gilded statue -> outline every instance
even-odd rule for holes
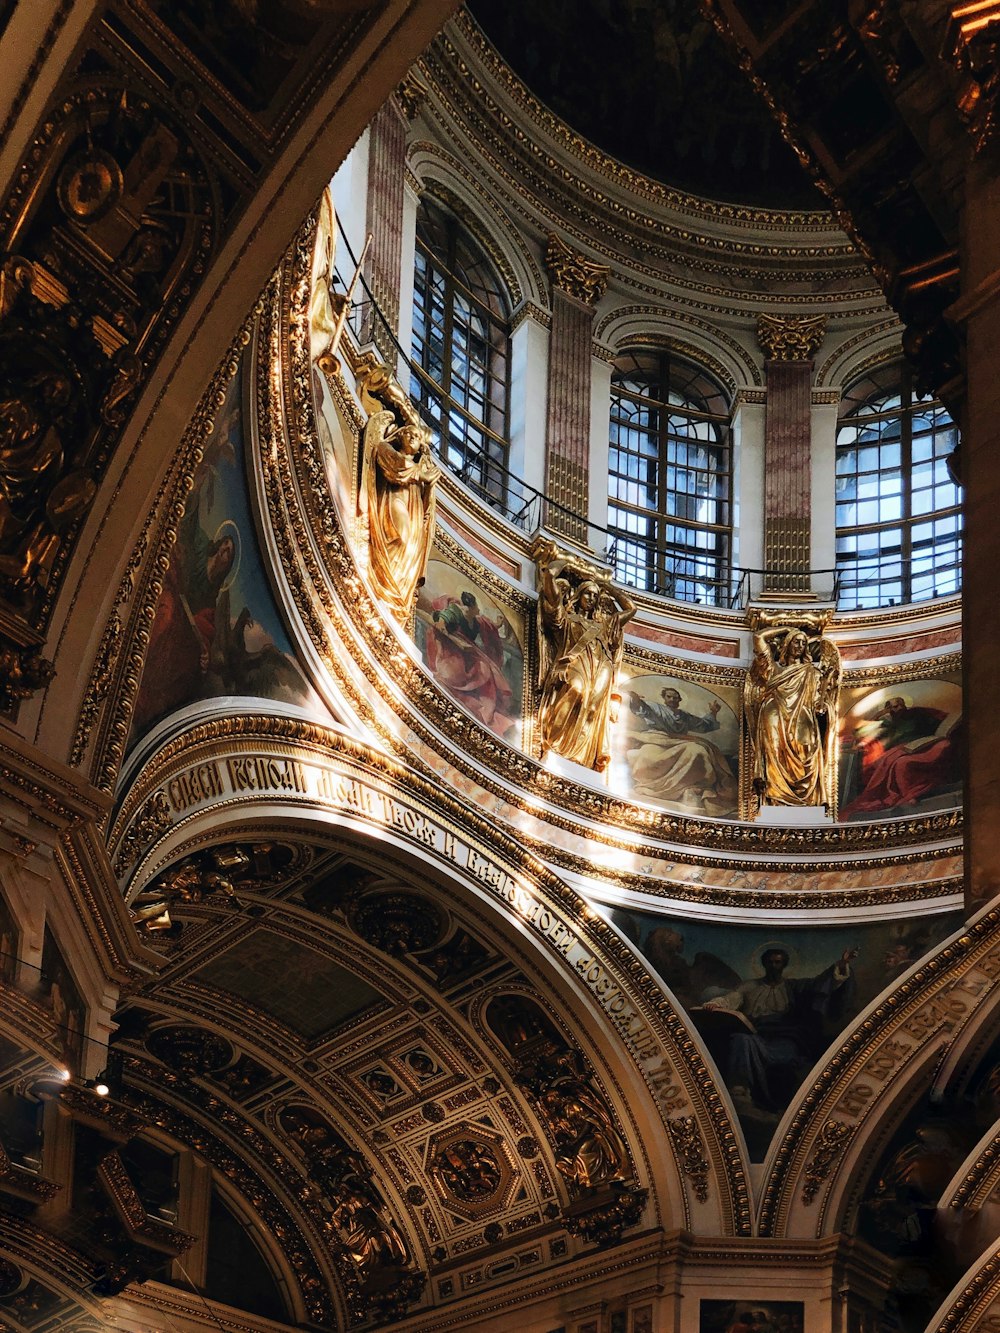
[[[601,1186],[622,1183],[632,1178],[628,1168],[628,1150],[614,1126],[610,1113],[597,1093],[584,1079],[564,1078],[558,1080],[540,1095],[539,1109],[549,1125],[557,1146],[556,1167],[568,1182],[580,1189],[591,1190]]]
[[[361,489],[359,508],[368,530],[369,575],[379,598],[385,602],[394,618],[405,626],[411,614],[417,589],[422,584],[434,532],[435,488],[441,472],[431,456],[431,437],[385,366],[370,370],[362,384],[362,401],[380,408],[371,412],[365,429]]]
[[[763,805],[824,806],[831,815],[836,813],[838,706],[841,666],[839,651],[823,634],[830,612],[765,612],[756,607],[751,613],[753,658],[744,689],[744,761],[748,766],[751,804]]]
[[[559,551],[554,542],[542,540],[531,549],[538,571],[539,592],[538,611],[541,703],[539,713],[539,728],[543,753],[548,750],[601,773],[610,761],[609,731],[617,701],[615,687],[623,653],[625,625],[635,616],[635,604],[596,570],[583,561]]]

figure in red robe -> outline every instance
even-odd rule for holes
[[[859,744],[861,755],[861,787],[857,796],[841,809],[841,819],[850,819],[860,814],[886,811],[918,803],[921,799],[946,789],[960,779],[960,757],[957,742],[957,724],[945,735],[937,734],[948,713],[936,708],[908,705],[902,697],[894,697],[887,700],[877,717],[879,724],[875,734]]]
[[[436,598],[432,604],[432,624],[428,632],[425,649],[428,666],[440,684],[485,725],[502,736],[513,724],[513,690],[503,671],[504,650],[501,632],[504,626],[503,616],[498,615],[495,621],[481,613],[476,595],[465,589],[459,599],[449,596]]]

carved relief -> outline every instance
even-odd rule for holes
[[[590,260],[566,244],[555,232],[548,235],[545,257],[545,265],[552,279],[553,286],[587,305],[595,305],[605,293],[610,275],[610,268]]]
[[[808,361],[815,355],[825,335],[827,321],[826,316],[776,316],[764,314],[759,317],[757,327],[758,341],[768,360],[789,361],[797,360]]]

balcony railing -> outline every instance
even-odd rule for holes
[[[789,591],[809,595],[843,610],[868,609],[895,604],[879,592],[898,575],[904,561],[894,557],[889,571],[884,557],[855,560],[829,568],[790,573],[773,569],[742,567],[694,550],[643,554],[635,539],[601,526],[542,492],[505,466],[509,442],[489,430],[414,362],[400,343],[362,273],[359,284],[362,295],[353,301],[347,323],[358,345],[373,344],[399,376],[407,374],[421,387],[414,402],[431,432],[434,450],[441,463],[472,495],[521,532],[530,533],[544,525],[584,543],[623,586],[683,603],[739,610],[758,597]],[[927,570],[927,554],[910,561],[914,577],[931,580],[933,590],[920,597],[920,601],[957,594],[961,585],[961,561]],[[341,240],[354,272],[356,257],[338,219]],[[334,280],[346,291],[350,280],[338,269]]]

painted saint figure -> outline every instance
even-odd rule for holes
[[[835,811],[837,712],[841,662],[836,647],[822,636],[826,616],[799,617],[790,623],[787,616],[776,622],[759,610],[751,621],[754,656],[745,687],[745,734],[749,745],[750,779],[753,795],[760,804],[826,807],[831,813]]]
[[[616,680],[624,645],[624,626],[635,616],[635,607],[627,596],[608,582],[594,576],[595,570],[570,556],[561,555],[553,542],[543,542],[534,549],[540,586],[538,606],[541,698],[539,726],[543,751],[550,750],[585,767],[602,772],[611,758],[609,735]]]
[[[940,708],[913,705],[901,695],[888,698],[882,708],[858,727],[854,736],[853,753],[861,757],[861,791],[840,811],[843,819],[911,806],[959,782],[961,773],[960,722],[943,729],[950,715]]]
[[[389,373],[383,366],[370,373],[363,387],[363,399],[392,402],[394,407],[374,411],[365,426],[362,487],[358,505],[368,524],[369,573],[378,596],[385,602],[394,618],[403,625],[409,620],[418,586],[423,582],[434,531],[435,487],[441,471],[430,456],[431,436],[412,411],[404,412],[399,408],[400,390],[389,382]]]
[[[697,717],[682,707],[682,697],[676,689],[668,687],[661,691],[662,703],[649,702],[632,692],[629,697],[629,708],[646,722],[647,730],[639,735],[627,757],[635,795],[680,803],[692,809],[722,816],[733,814],[738,794],[736,780],[723,752],[704,735],[719,730],[720,701],[714,699],[703,716]]]
[[[458,599],[448,595],[434,600],[425,652],[428,665],[440,683],[465,705],[479,720],[502,735],[514,722],[514,691],[504,672],[505,659],[504,640],[508,627],[502,614],[492,618],[482,612],[477,597],[471,590],[464,589]]]
[[[741,1016],[742,1028],[729,1034],[725,1063],[726,1079],[738,1111],[755,1107],[774,1112],[782,1110],[787,1103],[790,1089],[797,1085],[803,1072],[817,1058],[822,1041],[823,1020],[846,1008],[853,996],[851,964],[858,949],[847,949],[834,964],[813,978],[789,978],[784,975],[790,957],[783,948],[768,948],[759,958],[764,977],[743,982],[728,992],[705,1002],[701,1011],[724,1011]]]

